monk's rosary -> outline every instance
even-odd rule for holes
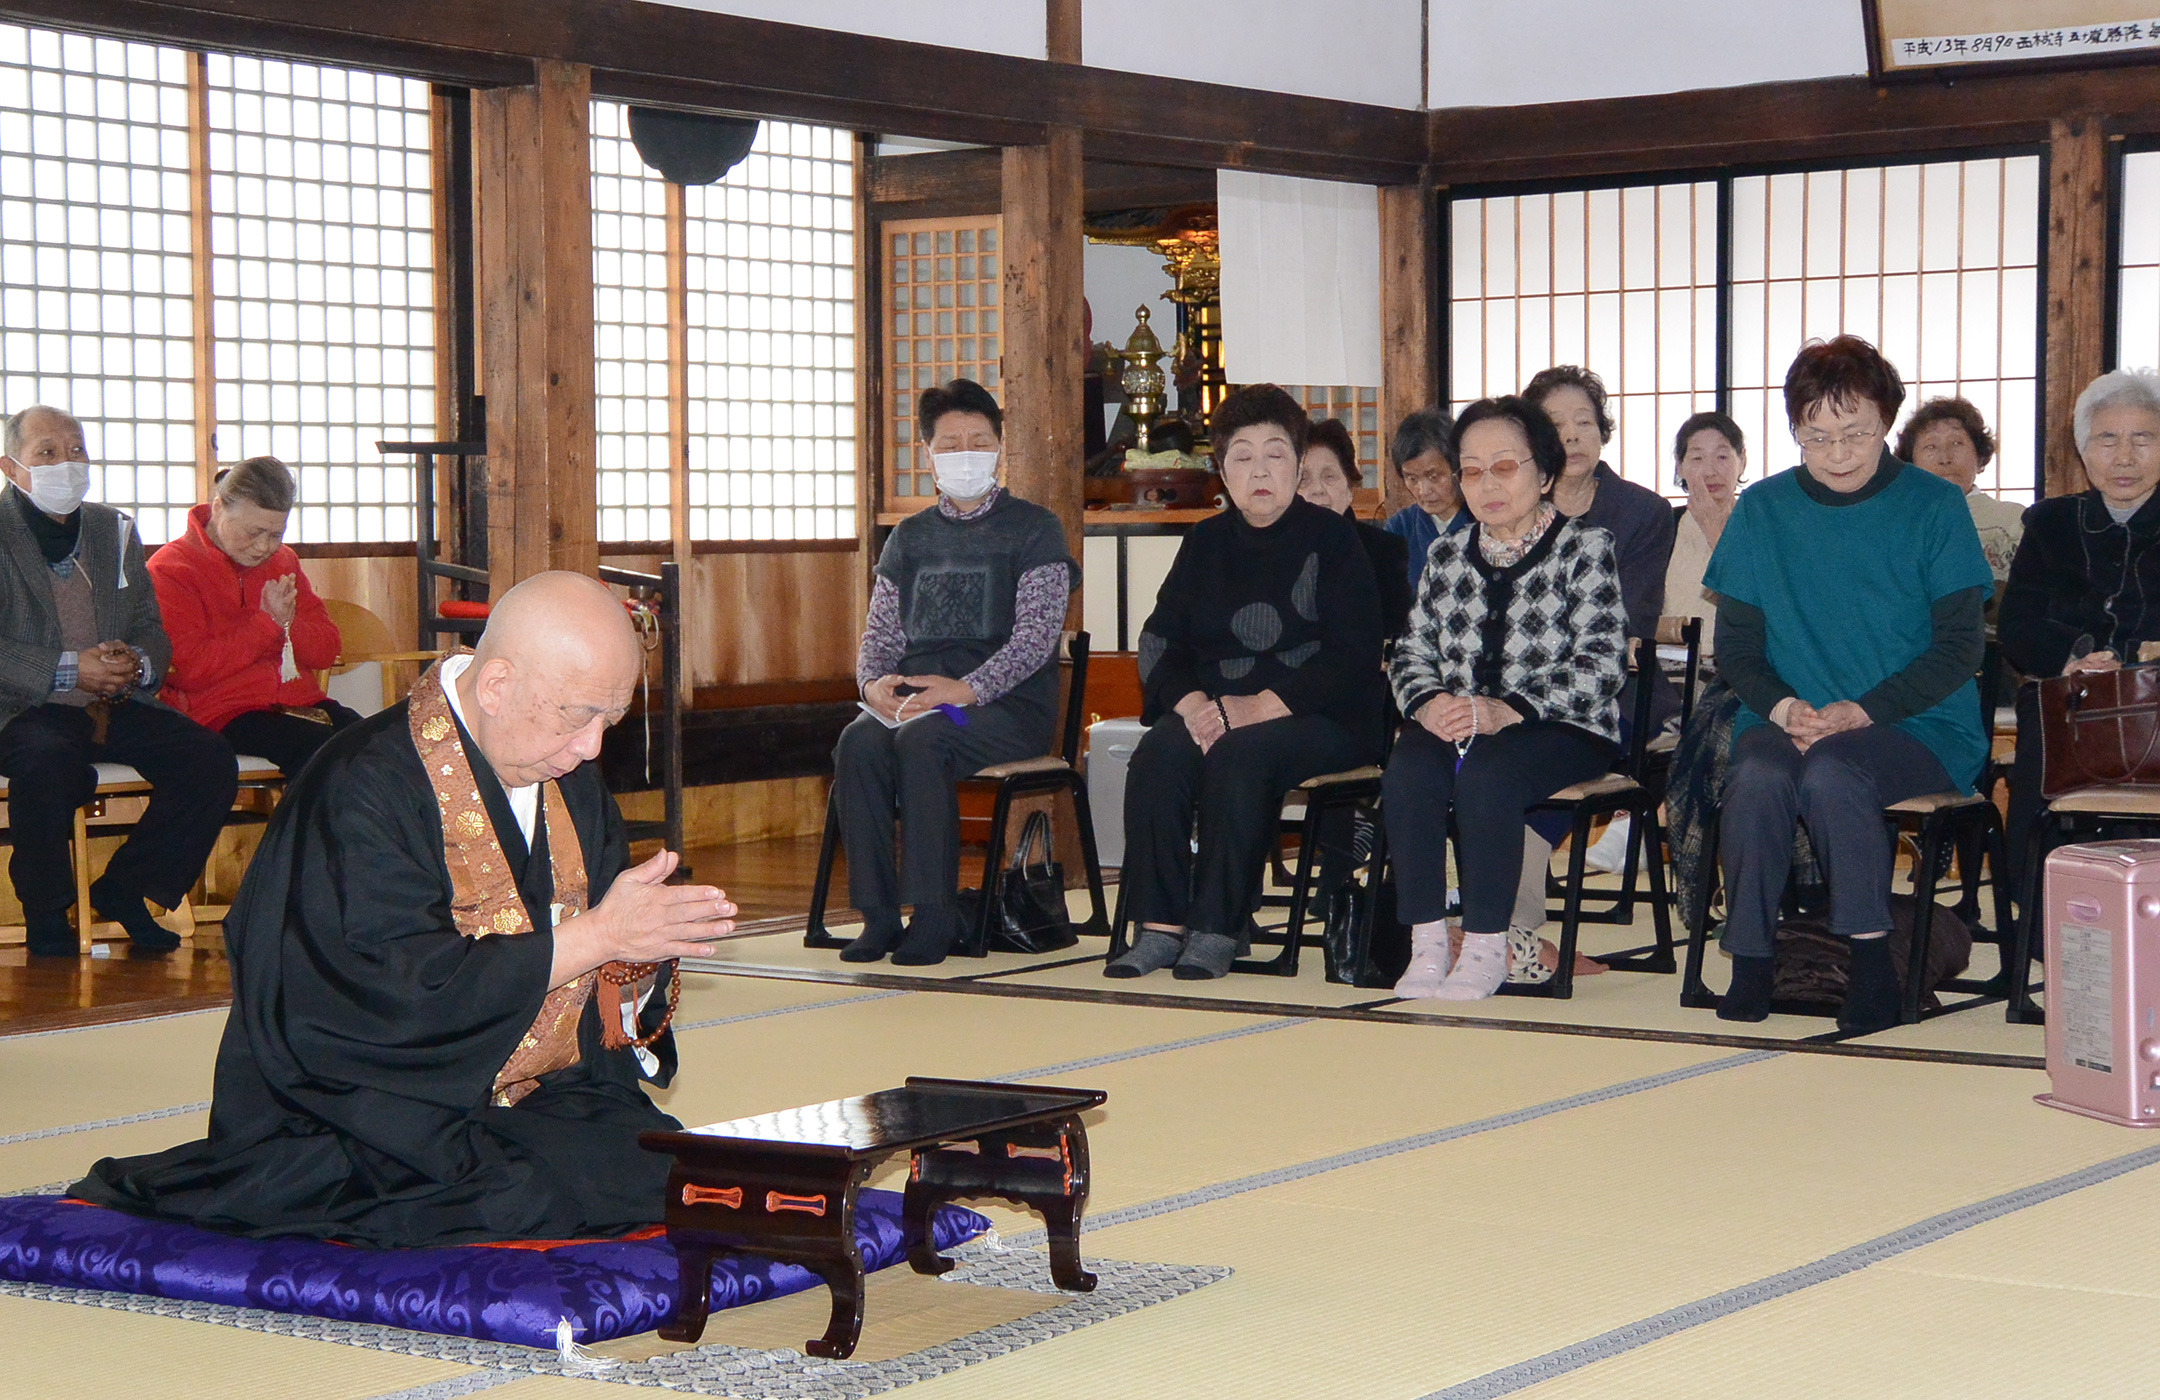
[[[602,981],[618,989],[618,997],[626,995],[627,989],[649,977],[657,975],[664,967],[668,974],[668,1003],[666,1013],[651,1033],[635,1038],[625,1038],[624,1047],[636,1049],[647,1048],[669,1029],[678,1008],[681,983],[678,962],[672,959],[662,963],[631,963],[612,961],[601,965],[597,972]],[[614,1027],[603,1020],[603,1028],[611,1032]],[[615,1039],[611,1033],[604,1040]]]

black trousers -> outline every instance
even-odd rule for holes
[[[234,800],[236,781],[234,751],[225,739],[169,709],[131,701],[112,706],[106,744],[93,745],[91,718],[83,709],[51,703],[31,708],[0,729],[0,775],[6,775],[13,847],[9,874],[26,916],[62,913],[76,901],[69,847],[74,811],[94,796],[97,761],[135,767],[154,787],[142,819],[110,861],[102,879],[116,893],[146,897],[167,908],[175,907],[199,878]]]
[[[1383,784],[1383,806],[1396,885],[1398,918],[1409,924],[1443,919],[1447,893],[1445,850],[1450,808],[1454,811],[1464,931],[1485,934],[1507,932],[1522,874],[1525,816],[1534,805],[1560,790],[1608,772],[1617,751],[1615,744],[1576,726],[1549,721],[1526,721],[1474,739],[1458,765],[1457,748],[1414,722],[1404,726],[1389,761]]]
[[[2041,726],[2037,684],[2028,683],[2019,687],[2014,703],[2017,727],[2016,750],[2008,779],[2006,841],[2012,891],[2022,907],[2028,888],[2027,853],[2033,827],[2045,804],[2042,797]]]
[[[318,749],[338,731],[360,720],[363,716],[327,697],[318,707],[331,719],[329,725],[270,709],[245,712],[227,722],[220,731],[236,753],[270,759],[288,777],[297,776]]]
[[[1120,879],[1128,887],[1127,910],[1133,925],[1163,924],[1234,937],[1243,948],[1267,856],[1276,841],[1281,807],[1287,792],[1305,779],[1358,766],[1373,759],[1373,744],[1360,742],[1334,720],[1318,716],[1290,716],[1232,730],[1203,754],[1181,718],[1172,713],[1153,725],[1136,748],[1129,765],[1124,797],[1126,853]]]
[[[1803,820],[1830,891],[1830,932],[1843,938],[1890,929],[1889,895],[1893,874],[1893,839],[1884,817],[1884,807],[1909,798],[1947,791],[1955,786],[1943,766],[1920,741],[1891,725],[1871,725],[1820,740],[1803,754],[1785,731],[1766,723],[1744,732],[1736,742],[1722,800],[1720,838],[1728,912],[1724,943],[1735,956],[1772,956],[1780,903],[1789,877],[1795,824]]]
[[[934,711],[892,730],[866,713],[847,726],[835,750],[835,787],[847,860],[850,900],[858,911],[895,911],[902,905],[950,905],[957,899],[959,831],[957,781],[986,766],[1041,756],[1048,752],[1052,721],[1037,710],[1002,702],[968,708],[965,727]],[[895,862],[894,817],[900,821],[900,859]]]

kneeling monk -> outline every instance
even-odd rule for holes
[[[272,818],[225,926],[235,997],[217,1061],[209,1137],[156,1155],[100,1161],[72,1193],[93,1203],[249,1236],[302,1235],[378,1247],[613,1236],[660,1220],[668,1159],[639,1148],[639,1131],[677,1127],[641,1091],[640,1077],[665,1085],[675,1066],[671,1034],[656,1035],[669,1006],[666,959],[707,954],[735,911],[716,888],[663,884],[677,860],[667,852],[629,871],[623,824],[594,764],[604,729],[624,713],[643,658],[621,603],[589,577],[550,572],[503,595],[474,654],[450,656],[423,676],[408,701],[340,732],[293,783]]]

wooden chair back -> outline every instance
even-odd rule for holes
[[[1059,654],[1060,688],[1057,720],[1053,730],[1052,756],[1062,758],[1067,764],[1078,767],[1082,735],[1087,719],[1086,689],[1089,666],[1090,635],[1084,631],[1066,631],[1061,633]]]
[[[397,702],[417,679],[421,669],[442,655],[440,651],[400,649],[385,621],[364,606],[344,600],[324,598],[324,608],[340,634],[340,652],[337,664],[317,678],[325,683],[329,674],[340,674],[372,662],[379,667],[381,679],[381,703],[384,709]]]

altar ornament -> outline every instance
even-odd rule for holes
[[[1143,438],[1153,423],[1164,411],[1167,382],[1159,363],[1165,352],[1150,324],[1151,312],[1144,304],[1136,308],[1136,325],[1123,350],[1110,352],[1121,368],[1119,383],[1127,399],[1126,412]]]

